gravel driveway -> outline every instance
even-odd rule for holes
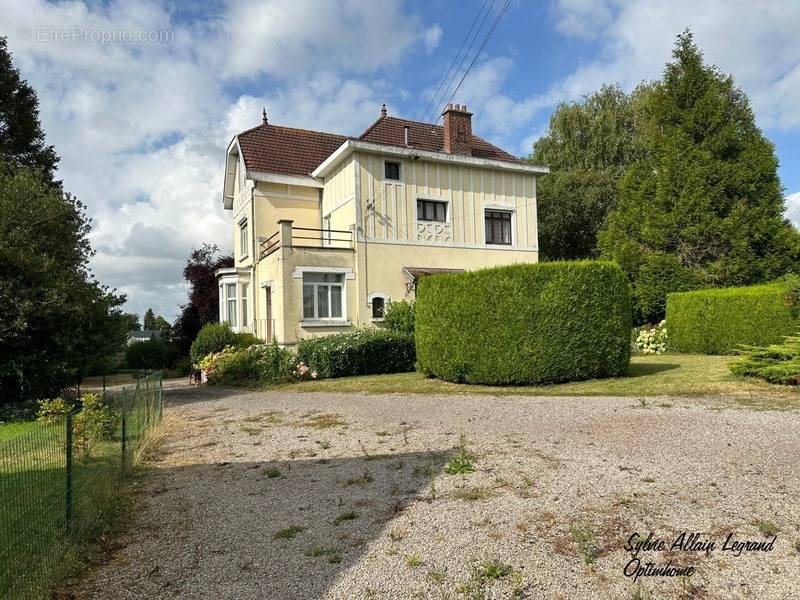
[[[171,391],[168,438],[144,486],[141,513],[110,563],[100,567],[75,594],[80,598],[235,598],[239,599],[364,598],[789,598],[800,588],[800,460],[800,412],[754,411],[724,399],[559,398],[448,396],[440,397],[269,393],[203,388]],[[643,549],[636,558],[625,547],[636,532],[664,541],[664,549]],[[626,576],[650,563],[659,569],[670,563],[672,576]],[[463,471],[474,461],[474,472],[452,475],[445,471],[461,453]],[[751,549],[722,549],[730,533],[729,545],[751,539]],[[683,549],[671,544],[685,530]],[[458,450],[461,433],[466,451]]]

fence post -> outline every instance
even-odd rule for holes
[[[124,475],[126,468],[126,460],[127,416],[127,387],[123,387],[122,394],[121,426],[121,439],[122,461],[122,471]]]
[[[66,527],[68,531],[71,527],[72,523],[73,505],[73,474],[72,470],[73,464],[73,414],[69,412],[66,416],[66,479],[65,502],[65,511]]]

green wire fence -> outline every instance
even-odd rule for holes
[[[161,372],[140,377],[135,384],[104,392],[100,408],[88,406],[49,423],[32,423],[29,428],[8,440],[0,441],[0,598],[49,598],[54,584],[68,573],[70,554],[82,544],[97,540],[102,534],[115,505],[113,499],[118,496],[120,487],[134,462],[148,431],[161,420],[163,394]]]

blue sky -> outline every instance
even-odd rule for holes
[[[270,122],[356,135],[376,118],[384,101],[392,114],[419,119],[482,6],[490,11],[473,48],[473,54],[506,0],[435,0],[417,3],[398,0],[248,0],[204,2],[0,0],[0,31],[7,36],[17,64],[39,93],[44,128],[62,159],[59,176],[88,206],[95,223],[91,239],[97,252],[92,266],[99,279],[129,294],[129,309],[141,313],[149,306],[172,319],[187,296],[180,272],[190,249],[209,241],[231,250],[230,214],[220,208],[224,150],[233,133],[260,123],[261,106],[267,106]],[[777,147],[790,218],[800,225],[800,7],[797,1],[687,0],[555,0],[548,2],[514,0],[454,99],[474,112],[474,131],[517,155],[527,154],[558,103],[575,101],[605,83],[618,83],[628,90],[644,79],[659,78],[677,34],[689,25],[708,60],[732,75],[750,97],[760,126]]]

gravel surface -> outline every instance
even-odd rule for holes
[[[366,598],[791,598],[800,586],[800,461],[800,412],[747,410],[726,399],[561,398],[272,393],[190,387],[170,392],[168,438],[143,486],[141,511],[110,563],[99,568],[75,593],[77,598],[235,598],[239,599]],[[667,547],[638,554],[641,563],[695,570],[691,576],[624,576],[633,554],[623,549],[632,534],[652,532]],[[463,433],[475,470],[461,475],[447,474]],[[699,542],[714,541],[713,551],[670,549],[682,531],[699,533]],[[735,553],[721,548],[729,533],[736,540],[760,541],[762,549]],[[778,531],[772,549],[763,549],[773,526]]]

